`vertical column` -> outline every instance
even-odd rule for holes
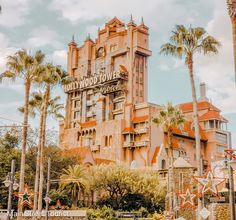
[[[81,106],[82,114],[81,112],[82,116],[81,121],[84,122],[86,121],[86,116],[87,104],[86,91],[82,91],[82,95]]]

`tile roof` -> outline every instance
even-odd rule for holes
[[[198,102],[197,104],[198,110],[209,109],[217,111],[221,111],[220,110],[209,102],[205,101],[201,101],[203,102]],[[181,112],[192,112],[193,110],[193,102],[188,102],[190,103],[183,103],[179,105],[181,110],[183,111]]]
[[[175,128],[173,129],[175,134],[182,135],[188,137],[195,138],[195,134],[193,129],[192,122],[188,121],[185,121],[184,125],[182,129],[178,128]],[[201,140],[206,141],[207,141],[207,138],[204,131],[202,130],[201,126],[199,126],[200,128],[200,136]]]
[[[172,145],[173,149],[175,149],[179,148],[179,146],[178,142],[174,137],[172,140]],[[166,148],[167,144],[167,135],[164,135],[164,145]]]
[[[149,117],[148,115],[146,115],[142,116],[134,117],[132,121],[133,123],[137,123],[145,121],[147,121]]]
[[[210,111],[204,114],[199,117],[199,121],[206,121],[212,119],[216,119],[221,121],[228,122],[227,118],[226,120],[223,116],[221,116],[219,112],[214,110],[210,110]]]
[[[155,164],[157,161],[156,162],[157,156],[160,150],[160,146],[157,146],[154,153],[152,160],[152,164]]]
[[[132,127],[129,127],[125,128],[122,132],[122,134],[131,133],[135,133],[134,129]]]
[[[80,123],[80,126],[83,127],[91,127],[96,125],[96,121],[94,120],[95,121],[90,121],[82,123]]]

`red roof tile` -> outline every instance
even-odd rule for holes
[[[199,121],[206,121],[212,119],[220,120],[221,121],[228,122],[228,120],[221,116],[219,112],[217,111],[212,110],[208,112],[199,117]]]
[[[160,150],[160,146],[157,146],[154,153],[152,160],[152,164],[155,164],[157,162],[156,159],[157,156]]]
[[[188,137],[195,138],[195,134],[193,129],[192,122],[188,121],[185,121],[184,125],[182,129],[178,128],[175,128],[173,129],[175,134],[183,135],[184,136]],[[207,139],[207,138],[204,131],[202,129],[200,125],[200,134],[201,140],[206,141]]]
[[[132,127],[129,127],[125,128],[122,132],[123,134],[128,133],[135,133],[134,129]]]
[[[198,102],[197,104],[198,110],[209,109],[217,111],[221,111],[219,109],[210,103],[206,101],[202,101],[204,102]],[[190,103],[186,103],[180,104],[180,108],[182,111],[183,112],[189,112],[193,111],[193,102],[188,102]]]
[[[134,117],[132,121],[133,123],[144,122],[142,121],[147,121],[149,117],[150,116],[146,115],[144,116]]]

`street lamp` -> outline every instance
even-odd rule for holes
[[[12,207],[12,198],[13,190],[17,190],[19,186],[20,185],[16,182],[15,175],[15,162],[17,162],[13,159],[11,163],[11,172],[9,172],[7,176],[5,181],[2,183],[6,184],[4,185],[9,188],[8,200],[7,213],[7,220],[10,220],[10,216]]]
[[[230,217],[231,220],[235,220],[235,206],[234,189],[234,181],[233,170],[236,169],[236,156],[235,154],[236,150],[229,149],[231,150],[225,150],[225,155],[224,166],[222,169],[222,171],[226,174],[228,174],[228,181],[229,185],[228,190],[229,188],[229,193]]]

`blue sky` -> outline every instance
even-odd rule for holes
[[[196,56],[194,61],[196,80],[197,84],[204,80],[208,88],[207,95],[212,101],[217,106],[221,109],[225,117],[229,119],[230,123],[229,127],[232,132],[234,145],[236,142],[236,88],[234,80],[232,49],[232,39],[230,19],[227,14],[226,4],[224,0],[200,0],[196,1],[182,0],[151,0],[147,1],[141,0],[120,0],[118,1],[112,0],[16,0],[12,1],[6,0],[1,0],[2,12],[0,16],[0,72],[4,71],[6,56],[11,54],[21,48],[26,48],[32,50],[41,49],[47,54],[47,59],[66,68],[66,61],[67,45],[74,33],[77,44],[82,44],[88,32],[94,40],[95,39],[98,28],[103,26],[104,23],[116,16],[125,23],[129,21],[131,13],[137,25],[141,22],[141,18],[143,15],[145,24],[150,27],[150,48],[153,52],[153,56],[149,60],[149,101],[161,104],[165,104],[169,101],[173,102],[174,104],[191,101],[191,92],[188,73],[183,61],[170,57],[166,57],[158,53],[160,46],[168,40],[172,29],[176,24],[180,24],[204,27],[209,33],[217,38],[222,44],[219,55],[210,57]],[[12,122],[1,119],[1,117],[9,118],[18,121],[22,121],[22,116],[16,111],[17,107],[23,104],[24,90],[22,82],[19,80],[14,83],[4,82],[0,87],[0,124],[7,124]],[[49,127],[57,127],[57,122],[50,120]],[[58,88],[54,93],[63,97],[63,92]],[[37,126],[37,120],[32,121],[32,123]]]

